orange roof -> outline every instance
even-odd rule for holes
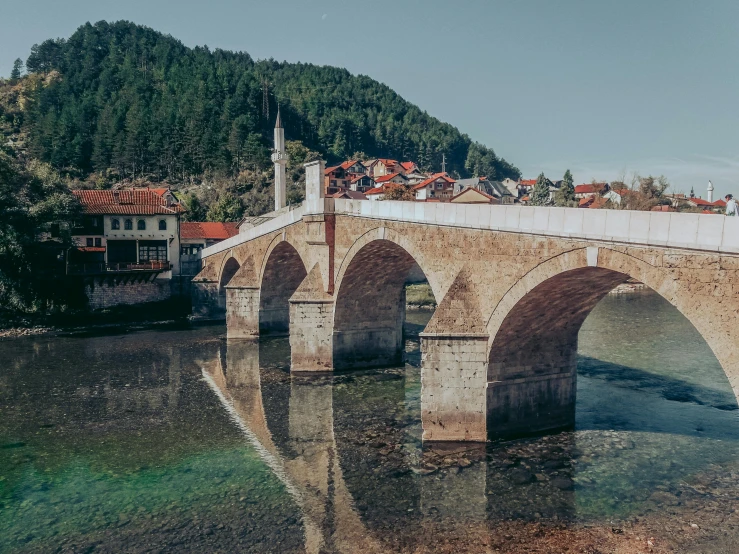
[[[402,168],[406,171],[410,171],[417,167],[417,164],[411,161],[407,161],[405,162],[401,162],[400,164]]]
[[[162,196],[168,192],[170,190],[167,188],[150,188],[151,191],[159,195],[160,196]]]
[[[389,181],[398,176],[401,176],[404,180],[405,178],[400,173],[396,172],[388,175],[386,175],[379,177],[374,178],[375,182],[378,183],[384,183]]]
[[[372,178],[367,175],[363,174],[357,174],[352,176],[350,182],[353,183],[354,183],[359,180],[365,178],[372,180],[374,180]]]
[[[714,202],[710,202],[706,200],[699,198],[689,198],[688,201],[693,203],[697,206],[706,206],[725,207],[726,203],[724,200],[720,199]]]
[[[366,196],[380,194],[384,193],[385,191],[384,187],[380,186],[369,190],[364,193],[365,195]]]
[[[85,214],[153,215],[169,215],[184,211],[179,203],[167,207],[167,201],[159,194],[148,188],[139,188],[137,189],[103,190],[73,190],[73,194],[79,199]]]
[[[340,163],[340,167],[346,170],[348,169],[359,162],[356,160],[348,160],[350,161],[346,161],[341,164]]]
[[[197,239],[224,240],[238,234],[237,223],[231,222],[221,223],[223,222],[182,222],[180,226],[180,237],[183,239]]]
[[[529,196],[523,196],[525,197],[521,198],[521,202],[526,202],[530,200]]]
[[[327,175],[328,175],[341,167],[340,164],[339,166],[335,166],[329,167],[324,170],[324,174]]]
[[[445,173],[437,173],[430,176],[430,177],[414,186],[412,190],[418,190],[430,184],[440,178],[444,179],[450,184],[456,181],[450,177]]]
[[[606,187],[608,183],[592,183],[590,184],[583,184],[575,186],[575,194],[601,193]]]
[[[536,184],[537,180],[535,179],[531,179],[529,180],[520,180],[519,183],[520,185],[527,186],[533,186]]]
[[[378,157],[377,161],[382,163],[387,166],[394,166],[398,164],[397,160],[379,158]]]

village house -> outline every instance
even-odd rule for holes
[[[180,215],[184,210],[169,189],[136,188],[115,190],[73,190],[82,207],[83,218],[71,229],[76,246],[69,254],[67,272],[71,274],[107,273],[116,271],[147,270],[157,273],[157,279],[168,278],[179,274],[180,234]]]
[[[366,168],[361,162],[354,160],[346,161],[339,165],[331,167],[325,169],[324,174],[325,190],[326,194],[332,194],[341,190],[350,188],[352,180],[359,176],[366,175]]]
[[[575,188],[575,198],[579,200],[593,195],[597,195],[599,196],[605,194],[609,189],[609,184],[604,182],[602,183],[594,183],[577,185]]]
[[[180,222],[180,252],[182,256],[188,256],[193,255],[205,248],[227,239],[240,233],[236,222]]]
[[[500,200],[487,194],[479,189],[467,186],[450,199],[450,203],[477,204],[500,204]]]
[[[510,178],[505,178],[501,183],[510,193],[516,200],[519,196],[518,182]]]
[[[342,190],[331,195],[328,197],[335,198],[356,200],[367,200],[368,198],[364,193],[352,190]]]
[[[373,178],[377,186],[382,186],[391,184],[408,185],[408,180],[403,174],[399,173],[395,173]]]
[[[374,180],[367,175],[362,174],[353,176],[350,180],[349,186],[349,190],[357,192],[363,193],[373,188],[375,188],[376,184]]]
[[[374,201],[384,200],[385,188],[386,187],[380,186],[374,188],[367,191],[365,195],[369,200]]]
[[[459,195],[466,188],[473,188],[496,200],[495,203],[504,204],[513,204],[515,200],[514,196],[502,182],[498,181],[492,181],[485,177],[476,177],[474,178],[457,180],[454,185],[454,194]]]
[[[454,196],[454,188],[455,180],[450,177],[445,173],[438,173],[431,176],[427,179],[412,187],[416,194],[416,201],[428,201],[433,200],[447,202]]]

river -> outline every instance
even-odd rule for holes
[[[421,445],[419,333],[431,313],[408,311],[407,364],[403,367],[346,373],[319,378],[290,378],[288,340],[279,337],[255,343],[226,341],[224,326],[143,330],[123,334],[34,337],[0,341],[0,552],[451,552],[738,552],[739,544],[739,412],[726,377],[706,343],[683,316],[655,293],[608,295],[586,320],[580,335],[576,429],[571,432],[483,445],[431,447]]]

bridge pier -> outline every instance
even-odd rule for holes
[[[225,315],[225,306],[222,306],[219,294],[219,283],[215,281],[202,281],[192,281],[192,314],[194,319],[207,320],[224,319]]]
[[[333,350],[332,345],[334,298],[325,292],[319,266],[315,265],[307,275],[289,300],[291,363],[291,372],[320,372],[333,370]]]
[[[384,294],[375,294],[355,299],[354,309],[350,311],[352,319],[342,325],[335,325],[333,336],[333,355],[335,369],[352,369],[395,366],[402,364],[404,352],[403,324],[405,319],[406,303],[405,289],[402,285],[383,289]],[[399,291],[399,296],[393,293],[394,289]]]
[[[486,427],[486,386],[488,364],[487,353],[488,334],[421,333],[422,375],[421,401],[423,441],[462,441],[485,442],[487,438]]]
[[[260,300],[260,292],[258,288],[235,285],[226,285],[226,307],[227,339],[252,339],[259,337],[260,314],[259,310]]]

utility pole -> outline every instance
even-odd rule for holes
[[[442,154],[442,173],[445,174],[446,174],[446,167],[445,154]]]

